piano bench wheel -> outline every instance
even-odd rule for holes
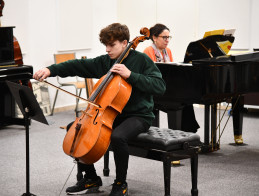
[[[236,144],[238,145],[243,144],[243,140],[242,135],[234,135],[234,139]]]

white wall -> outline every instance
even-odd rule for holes
[[[5,1],[5,6],[2,19],[2,26],[16,26],[14,33],[18,40],[22,51],[24,64],[33,66],[34,72],[41,68],[45,67],[54,63],[53,53],[54,54],[59,52],[58,38],[60,30],[57,23],[59,14],[57,6],[60,0],[22,0],[24,1],[16,0]],[[105,53],[105,48],[99,41],[99,30],[111,23],[117,22],[117,0],[84,0],[89,2],[89,7],[85,7],[85,12],[91,12],[92,16],[92,29],[88,29],[91,33],[91,48],[89,49],[72,50],[72,52],[76,52],[77,58],[81,58],[81,56],[93,57]],[[75,104],[75,98],[62,92],[60,92],[58,99],[56,103],[56,107],[64,106],[68,105]],[[49,91],[51,104],[53,101],[56,90],[49,86]],[[50,78],[47,80],[57,85],[56,78]],[[86,20],[83,18],[78,18],[82,26]],[[72,35],[71,33],[71,38],[78,36],[76,29]],[[75,89],[67,87],[66,90],[73,92]],[[71,6],[73,6],[73,1],[71,1]],[[68,13],[68,15],[73,15],[73,13]],[[85,97],[85,93],[81,96]]]
[[[58,0],[57,3],[57,22],[56,22],[58,30],[57,32],[58,44],[58,51],[78,50],[83,49],[90,49],[92,44],[91,39],[92,41],[92,31],[88,30],[93,28],[92,27],[93,16],[92,15],[93,9],[85,9],[88,7],[92,7],[92,1],[88,1],[82,0],[73,1],[73,5],[71,5],[72,1],[70,0]],[[78,18],[84,18],[84,21],[78,20]],[[72,37],[71,35],[76,35]]]
[[[250,37],[251,37],[250,44],[250,49],[257,48],[259,48],[259,16],[259,1],[257,0],[252,0],[251,3],[250,8],[251,6],[251,13],[250,17],[251,23],[250,22],[251,26]]]
[[[203,36],[206,31],[217,29],[236,29],[235,36],[235,40],[232,48],[239,49],[249,49],[250,41],[250,37],[249,35],[251,30],[250,27],[250,12],[251,14],[250,5],[250,0],[219,0],[215,1],[211,0],[199,0],[199,22],[198,26],[199,32],[199,36]]]
[[[120,22],[125,24],[129,27],[131,34],[131,40],[139,35],[140,28],[145,27],[150,27],[159,22],[166,25],[170,28],[173,38],[169,45],[173,52],[173,55],[176,62],[182,61],[187,47],[190,42],[202,38],[205,31],[219,29],[236,28],[235,41],[233,45],[233,49],[251,49],[255,47],[259,48],[259,14],[258,10],[259,6],[259,1],[255,0],[150,0],[84,0],[83,4],[85,12],[81,17],[73,13],[73,9],[67,14],[72,16],[76,15],[78,17],[76,23],[82,25],[79,29],[87,26],[85,17],[90,14],[92,21],[92,28],[90,29],[91,43],[85,45],[87,49],[73,50],[76,54],[78,59],[85,55],[89,58],[105,53],[105,47],[99,41],[99,33],[102,28],[113,22]],[[58,21],[60,20],[59,4],[61,0],[6,0],[2,20],[2,26],[16,26],[14,32],[21,46],[24,60],[24,64],[33,65],[34,71],[54,63],[53,54],[60,52],[58,43],[60,32],[60,25]],[[63,96],[59,96],[56,106],[64,106],[76,103],[74,98],[61,92]],[[140,43],[137,50],[143,51],[145,47],[151,44],[151,41],[145,41],[144,43]],[[55,90],[51,86],[49,90],[51,102],[53,101]],[[71,41],[77,34],[78,28],[71,32]],[[50,78],[49,81],[56,84],[56,78]],[[71,0],[71,7],[76,2]],[[74,91],[69,88],[65,90]]]
[[[17,39],[18,39],[19,43],[19,44],[23,46],[23,52],[27,51],[28,49],[28,45],[29,37],[28,33],[29,33],[28,25],[29,21],[29,0],[17,1],[19,0],[9,0],[7,1],[9,2],[5,1],[5,6],[3,10],[3,17],[1,17],[1,20],[2,26],[15,26],[14,30],[14,34]]]
[[[118,0],[118,18],[119,22],[127,25],[130,30],[130,40],[133,40],[136,36],[140,36],[140,30],[143,26],[148,28],[153,25],[156,21],[156,0],[140,0],[142,1],[136,0]],[[148,40],[138,45],[137,50],[142,51],[144,50],[144,48],[150,45],[151,41]]]
[[[146,0],[142,1],[132,0],[134,1],[121,0],[119,4],[119,21],[121,21],[129,26],[132,34],[136,34],[138,29],[145,25],[149,27],[157,23],[162,23],[169,27],[173,38],[169,44],[169,48],[172,49],[174,60],[178,62],[183,61],[186,49],[189,43],[196,40],[201,39],[206,31],[221,29],[227,29],[236,28],[235,41],[232,48],[235,49],[243,49],[248,50],[259,45],[259,23],[257,22],[259,18],[259,14],[258,10],[259,6],[259,2],[255,0],[183,0],[179,1],[175,0]],[[137,48],[138,50],[143,51],[144,48],[152,42],[148,41]]]
[[[171,31],[172,37],[173,37],[169,44],[169,46],[172,50],[174,61],[178,62],[182,62],[184,60],[184,56],[187,47],[190,42],[196,40],[197,36],[198,19],[198,11],[197,6],[198,8],[197,0],[186,0],[176,1],[165,0],[159,1],[157,8],[157,22],[165,24]]]

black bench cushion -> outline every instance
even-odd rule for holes
[[[200,143],[200,136],[194,133],[186,132],[178,130],[167,129],[167,128],[150,127],[149,131],[148,132],[139,134],[136,138],[130,141],[129,142],[130,145],[134,145],[134,146],[151,148],[166,151],[178,150],[183,149],[187,146],[198,146]]]

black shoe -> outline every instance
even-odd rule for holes
[[[128,187],[126,182],[124,183],[118,182],[115,180],[113,184],[113,186],[111,192],[109,196],[128,196]]]
[[[69,187],[66,189],[66,193],[71,195],[76,194],[81,194],[87,192],[98,192],[100,186],[102,186],[102,181],[100,177],[98,176],[96,180],[93,180],[84,178],[77,182],[76,185]]]

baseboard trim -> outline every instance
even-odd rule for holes
[[[76,106],[77,105],[68,105],[70,106],[66,106],[58,107],[54,108],[54,113],[53,111],[54,115],[56,113],[67,111],[71,111],[70,110],[74,111]],[[87,103],[81,103],[82,104],[79,104],[78,108],[81,109],[79,108],[84,108],[84,110],[87,106]]]

